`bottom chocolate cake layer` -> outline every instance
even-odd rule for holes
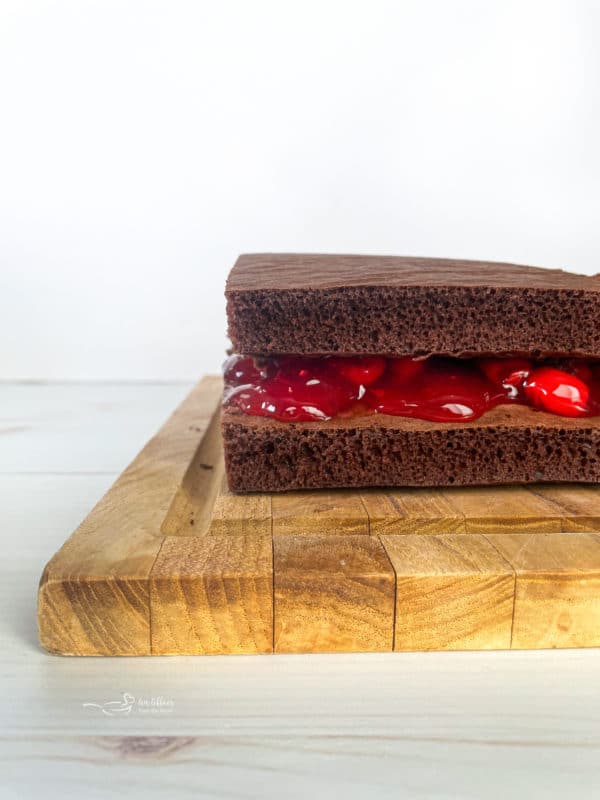
[[[546,482],[600,482],[600,417],[582,418],[561,417],[518,405],[504,405],[491,410],[478,420],[465,423],[439,423],[393,416],[379,415],[334,419],[327,422],[284,423],[265,418],[249,416],[233,408],[222,409],[222,425],[226,468],[230,490],[240,492],[379,486],[384,487],[462,486]]]

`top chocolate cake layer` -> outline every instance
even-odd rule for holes
[[[513,264],[404,257],[297,254],[242,254],[229,274],[226,290],[229,333],[235,352],[262,355],[285,353],[313,355],[339,354],[430,355],[522,354],[537,357],[560,355],[600,357],[600,278]]]

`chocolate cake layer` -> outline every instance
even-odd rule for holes
[[[496,407],[478,420],[466,423],[440,423],[381,415],[336,419],[326,422],[283,423],[264,418],[248,416],[232,408],[223,408],[222,421],[226,468],[230,489],[237,492],[376,486],[456,486],[568,481],[600,483],[600,418],[565,418],[517,405]]]
[[[229,335],[235,352],[259,355],[282,353],[314,355],[321,354],[440,355],[515,354],[542,357],[561,355],[600,357],[600,278],[578,275],[564,271],[498,263],[403,257],[283,254],[241,255],[230,273],[226,289]]]

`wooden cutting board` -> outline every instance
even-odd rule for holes
[[[73,655],[137,655],[534,648],[600,646],[600,486],[566,485],[524,487],[297,492],[238,496],[229,493],[224,473],[219,426],[220,378],[208,377],[200,382],[47,565],[41,578],[38,600],[39,635],[42,646],[53,653]]]

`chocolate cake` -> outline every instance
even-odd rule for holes
[[[337,419],[326,422],[288,423],[248,416],[234,409],[224,409],[222,426],[229,483],[232,490],[239,492],[370,486],[457,486],[566,481],[595,482],[600,481],[600,418],[579,420],[565,418],[519,406],[499,406],[476,421],[465,423],[440,423],[382,415]]]
[[[238,492],[372,486],[453,486],[560,481],[596,482],[600,481],[600,279],[561,271],[506,264],[414,258],[270,254],[240,256],[229,277],[226,292],[230,336],[235,353],[226,364],[222,429],[229,488]]]
[[[420,258],[285,254],[240,255],[229,276],[226,289],[229,336],[236,354],[371,354],[402,355],[508,353],[538,356],[565,354],[597,357],[600,353],[600,279],[566,272],[511,264]]]

